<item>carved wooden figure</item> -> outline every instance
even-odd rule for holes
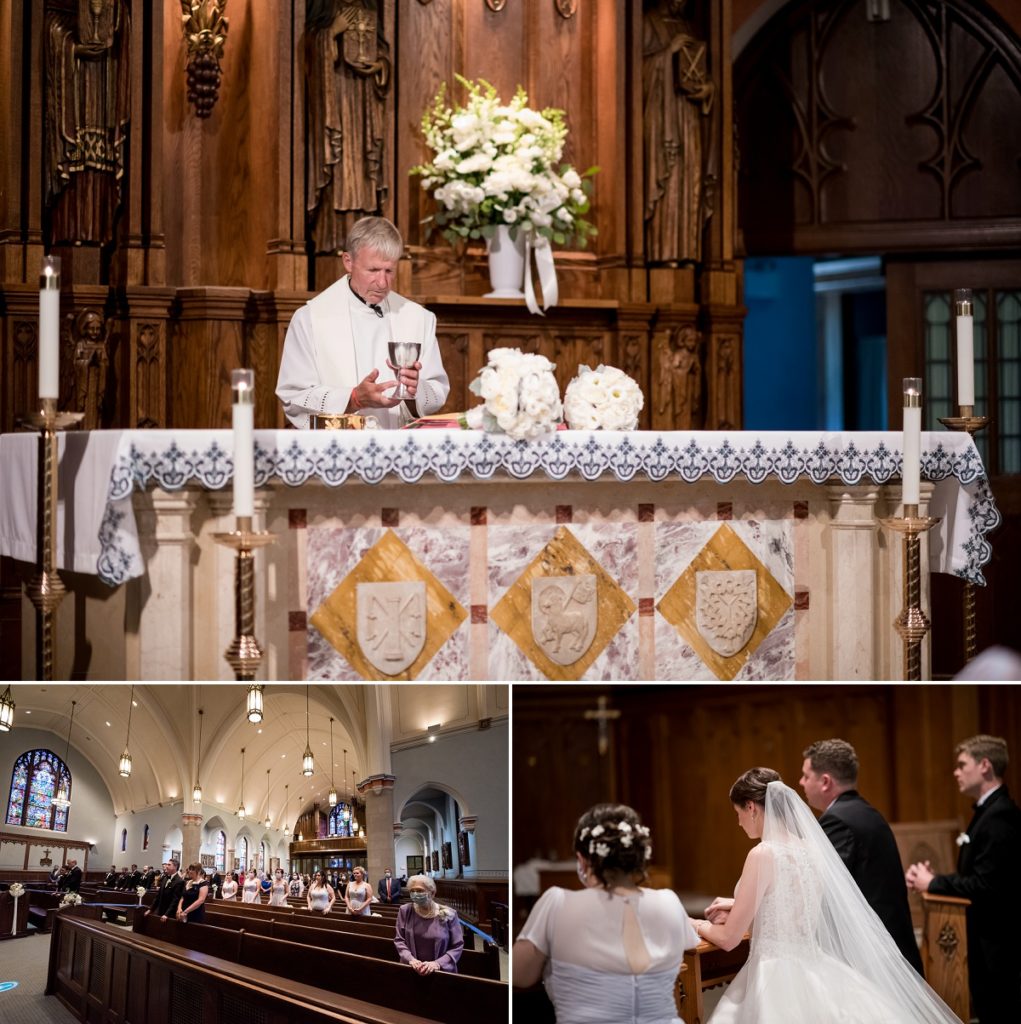
[[[129,119],[129,53],[130,15],[127,0],[54,0],[46,5],[44,44],[46,89],[46,199],[50,212],[51,244],[105,244],[112,241],[125,166],[125,148]]]
[[[85,412],[84,429],[96,429],[102,425],[107,388],[109,367],[109,352],[107,324],[101,313],[94,309],[86,308],[74,318],[72,329],[72,339],[74,347],[73,368],[73,411]]]
[[[306,76],[309,132],[307,145],[308,211],[310,231],[316,253],[335,253],[344,248],[348,229],[362,216],[380,213],[386,189],[384,141],[386,136],[385,99],[391,80],[389,47],[381,32],[379,10],[375,0],[306,0]]]
[[[706,44],[693,34],[688,22],[681,16],[688,0],[658,0],[646,3],[643,19],[644,204],[646,257],[649,263],[699,262],[702,230],[707,216],[703,136],[716,89],[706,71]]]

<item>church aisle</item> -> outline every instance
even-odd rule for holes
[[[34,933],[26,938],[9,940],[0,945],[0,986],[8,982],[16,982],[18,987],[0,992],[0,1021],[8,1024],[68,1024],[76,1019],[56,998],[44,996],[51,935]]]

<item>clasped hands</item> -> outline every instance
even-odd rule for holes
[[[412,959],[409,964],[418,973],[424,976],[432,973],[438,970],[440,965],[435,961],[423,961],[416,959]]]
[[[734,898],[718,897],[704,910],[704,920],[713,925],[723,925],[729,917],[734,904]],[[688,918],[692,928],[702,937],[697,926],[703,923],[703,919]]]
[[[931,869],[930,861],[914,863],[908,869],[905,876],[906,883],[909,889],[912,889],[918,892],[927,892],[934,875]]]
[[[422,365],[419,361],[408,367],[398,367],[388,359],[386,365],[396,373],[397,379],[379,382],[379,369],[374,369],[352,390],[348,408],[348,413],[356,413],[368,408],[391,408],[398,405],[403,399],[395,398],[385,393],[392,390],[400,383],[406,388],[407,401],[412,401],[416,398],[419,375]]]

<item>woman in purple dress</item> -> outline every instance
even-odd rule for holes
[[[414,875],[409,879],[407,889],[411,902],[400,907],[397,917],[395,945],[402,962],[409,964],[422,976],[438,970],[455,973],[463,948],[463,933],[456,912],[435,902],[436,885],[432,879],[424,875]]]

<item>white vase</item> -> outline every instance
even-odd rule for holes
[[[492,298],[524,298],[523,288],[525,270],[525,242],[523,234],[519,234],[516,241],[511,241],[509,225],[498,225],[494,237],[488,240],[489,268],[491,285],[493,290],[484,296]]]

